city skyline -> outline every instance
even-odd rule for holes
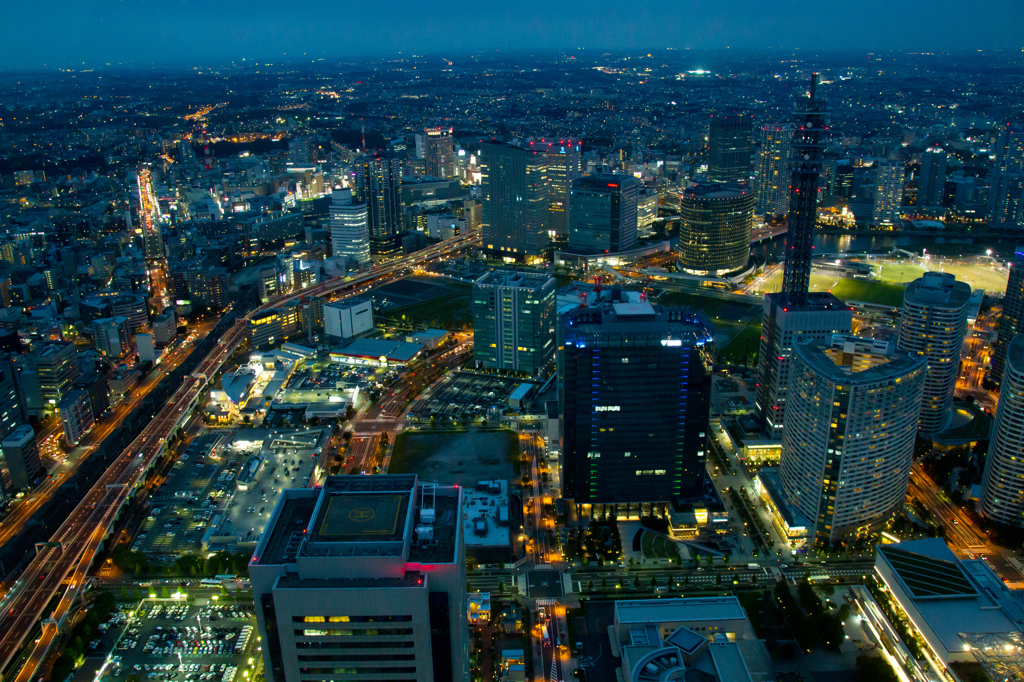
[[[352,57],[431,54],[451,57],[477,51],[488,53],[524,50],[741,50],[888,50],[895,44],[908,51],[1006,50],[1019,52],[1022,46],[1016,33],[1024,8],[1011,0],[988,0],[968,6],[958,0],[931,2],[926,13],[911,3],[895,4],[879,0],[831,2],[810,12],[793,0],[769,5],[755,0],[699,1],[683,7],[661,1],[628,8],[609,2],[585,3],[569,2],[556,7],[533,1],[510,7],[469,6],[467,2],[450,2],[426,15],[407,0],[383,14],[367,3],[326,8],[328,19],[312,10],[281,18],[275,5],[264,0],[253,3],[224,2],[202,7],[203,22],[196,22],[197,3],[182,0],[167,3],[59,2],[19,7],[18,21],[27,26],[46,24],[47,32],[19,31],[9,34],[0,50],[0,69],[96,67],[110,64],[207,66],[230,61],[298,61]],[[453,31],[448,17],[461,16],[461,31]],[[199,39],[206,31],[218,37],[216,41]]]

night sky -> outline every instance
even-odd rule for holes
[[[4,0],[0,5],[0,68],[100,67],[110,64],[206,66],[237,60],[272,61],[414,54],[458,55],[485,50],[654,49],[671,48],[755,50],[770,48],[840,51],[887,50],[907,51],[1008,50],[1019,53],[1024,45],[1024,0],[506,0],[499,2],[459,0],[296,1],[240,0]]]

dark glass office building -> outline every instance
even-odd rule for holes
[[[616,292],[611,301],[596,306],[572,309],[560,318],[558,359],[560,412],[562,416],[563,498],[572,499],[581,517],[649,513],[667,505],[703,497],[708,434],[714,329],[704,313],[652,305],[637,292]]]
[[[401,198],[402,165],[401,157],[389,152],[375,152],[357,158],[354,162],[355,174],[355,203],[367,205],[371,254],[375,256],[387,256],[396,255],[400,248],[398,236],[403,230],[403,216]]]
[[[635,178],[629,176],[597,174],[578,178],[573,182],[570,197],[570,211],[569,250],[573,253],[583,254],[616,253],[634,248],[637,242],[637,226],[639,186]]]
[[[712,116],[709,129],[708,146],[708,165],[707,178],[709,182],[728,183],[749,183],[752,169],[752,137],[753,119],[749,114],[738,112],[726,112]]]
[[[1024,245],[1017,245],[1011,265],[1000,318],[998,336],[995,344],[991,362],[991,368],[988,378],[997,384],[1001,382],[1004,373],[1009,345],[1017,334],[1024,333]]]

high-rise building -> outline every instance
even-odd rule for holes
[[[1003,372],[995,421],[991,436],[983,477],[980,510],[983,515],[1000,523],[1024,527],[1024,459],[1021,455],[1024,450],[1024,384],[1024,334],[1017,334],[1006,346],[1003,358]]]
[[[809,296],[806,305],[790,306],[781,294],[767,294],[765,298],[759,356],[756,400],[765,434],[772,439],[780,439],[784,433],[786,406],[794,349],[798,343],[829,339],[835,334],[847,334],[852,330],[853,310],[830,293],[814,293]]]
[[[564,238],[569,234],[570,192],[574,181],[582,175],[580,148],[582,140],[566,138],[564,139],[530,139],[527,147],[533,151],[542,153],[547,163],[547,176],[549,199],[548,228],[551,234]]]
[[[500,271],[492,271],[482,276],[473,284],[472,303],[474,338],[474,355],[476,363],[484,367],[536,375],[552,361],[555,349],[555,298],[556,280],[547,274]]]
[[[466,581],[461,489],[418,482],[415,475],[381,475],[373,476],[331,476],[318,488],[287,489],[282,493],[248,567],[267,682],[364,679],[428,682],[468,682],[469,674]]]
[[[873,224],[896,226],[900,221],[899,215],[902,204],[904,186],[905,168],[902,162],[887,161],[879,164],[876,169],[875,191],[872,218]]]
[[[794,136],[791,144],[790,195],[782,292],[785,296],[787,306],[797,306],[805,304],[808,298],[814,228],[817,218],[818,183],[822,170],[822,155],[825,144],[823,134],[827,129],[827,106],[825,101],[816,97],[818,74],[812,74],[809,96],[797,102],[794,120]]]
[[[712,116],[709,129],[708,144],[708,162],[707,181],[719,183],[749,183],[751,174],[752,146],[752,130],[753,120],[750,114],[739,112],[727,112]]]
[[[951,273],[928,272],[906,287],[901,315],[898,344],[902,350],[920,353],[928,359],[928,368],[920,414],[920,432],[925,435],[940,433],[947,426],[951,417],[956,379],[958,374],[961,348],[967,332],[967,311],[971,296],[971,287],[965,282],[958,282]]]
[[[750,241],[754,211],[754,196],[748,185],[709,183],[698,183],[684,190],[680,198],[679,265],[688,272],[704,275],[718,275],[737,271],[746,266],[750,256]]]
[[[989,188],[989,222],[994,226],[1013,229],[1024,227],[1024,172],[1007,172],[995,173]]]
[[[27,482],[14,488],[12,481],[11,466],[7,461],[8,454],[2,448],[3,442],[23,425],[32,431],[27,424],[26,406],[19,383],[17,370],[10,356],[4,353],[0,358],[0,503],[9,502],[14,490],[26,486]],[[21,460],[19,453],[10,455],[15,462],[13,466],[17,469]]]
[[[423,154],[426,175],[444,179],[455,177],[455,163],[454,140],[452,136],[453,130],[451,126],[441,126],[424,128],[424,150]]]
[[[634,248],[637,242],[637,224],[638,184],[635,178],[629,176],[596,174],[580,177],[573,181],[569,203],[570,208],[569,251],[581,254],[616,253]]]
[[[563,497],[574,500],[581,516],[643,512],[703,496],[710,407],[714,328],[702,312],[652,305],[638,292],[618,292],[618,300],[568,311],[559,319],[558,365],[563,461]]]
[[[852,195],[854,172],[854,168],[849,159],[840,159],[833,162],[830,178],[829,192],[834,196],[849,199]]]
[[[70,342],[53,342],[43,344],[28,356],[29,363],[33,366],[38,384],[38,389],[44,408],[54,409],[63,397],[71,391],[74,383],[81,373],[78,363],[75,345]]]
[[[848,334],[852,327],[852,310],[830,293],[809,293],[813,234],[817,213],[818,183],[822,168],[823,134],[826,130],[826,102],[816,96],[817,74],[813,74],[809,96],[798,101],[795,112],[790,171],[790,196],[783,282],[782,291],[765,295],[756,392],[761,422],[767,436],[774,439],[782,438],[785,426],[785,409],[791,359],[797,342],[831,338],[834,333]]]
[[[770,123],[761,127],[761,143],[755,177],[757,194],[755,211],[758,215],[781,216],[788,212],[790,195],[790,157],[794,128],[791,123]]]
[[[540,261],[548,248],[549,188],[547,177],[547,160],[545,154],[498,141],[488,141],[481,145],[482,238],[485,251],[493,256],[512,261]]]
[[[0,483],[0,489],[5,489],[7,493],[0,493],[1,498],[4,494],[9,499],[14,492],[27,488],[44,474],[45,470],[41,462],[38,445],[33,428],[27,424],[22,424],[0,441],[0,451],[3,455],[0,470],[6,475]]]
[[[658,209],[659,195],[657,190],[649,188],[641,188],[638,193],[637,212],[637,227],[638,239],[648,238],[654,231],[654,224],[658,216]]]
[[[942,204],[943,194],[946,179],[947,165],[947,154],[943,148],[927,149],[922,155],[921,168],[918,180],[917,205],[921,207],[937,207]]]
[[[401,199],[402,161],[400,156],[390,152],[376,152],[358,157],[354,162],[356,177],[354,201],[367,206],[370,246],[372,255],[389,256],[398,252],[400,248],[398,238],[403,229],[403,215]]]
[[[822,544],[867,537],[881,532],[899,512],[905,500],[917,428],[917,420],[926,370],[925,357],[895,349],[891,343],[836,334],[830,341],[818,340],[797,344],[790,379],[786,423],[779,474],[787,502],[809,520],[814,540]]]
[[[1016,247],[1013,260],[1010,266],[1007,285],[1003,299],[997,339],[993,349],[989,379],[997,384],[1001,383],[1009,345],[1017,335],[1024,332],[1024,245]]]
[[[118,359],[126,355],[132,350],[131,335],[128,328],[128,320],[124,317],[111,317],[109,318],[100,318],[92,321],[89,326],[89,330],[92,335],[96,347],[105,357]]]
[[[368,210],[366,204],[353,203],[351,190],[333,190],[330,211],[330,224],[332,247],[332,255],[345,258],[347,262],[355,262],[359,268],[369,265],[371,260]]]
[[[88,429],[92,427],[95,422],[90,396],[86,390],[76,389],[70,393],[59,403],[59,407],[63,430],[66,443],[71,446],[76,446]]]

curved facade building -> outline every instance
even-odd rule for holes
[[[739,270],[747,264],[750,254],[750,242],[754,208],[754,195],[747,185],[700,183],[684,190],[680,204],[679,264],[687,272],[700,275],[719,275]]]
[[[785,429],[779,474],[787,502],[807,518],[812,537],[820,545],[869,537],[881,531],[891,522],[905,500],[926,371],[925,357],[896,349],[891,343],[836,334],[830,339],[797,344],[791,370],[785,417]]]
[[[1007,349],[998,405],[984,472],[980,505],[981,512],[987,517],[1001,523],[1024,526],[1024,334],[1018,334],[1010,343]]]
[[[928,272],[910,284],[905,291],[898,342],[899,348],[924,354],[928,360],[928,371],[920,413],[919,431],[924,435],[939,433],[946,428],[951,417],[955,386],[959,365],[961,347],[967,331],[967,309],[972,290],[968,284],[956,281],[954,276],[948,273]]]
[[[707,178],[709,182],[720,183],[749,183],[751,172],[753,117],[749,114],[744,112],[731,111],[712,115],[709,127],[708,144],[708,165]]]

